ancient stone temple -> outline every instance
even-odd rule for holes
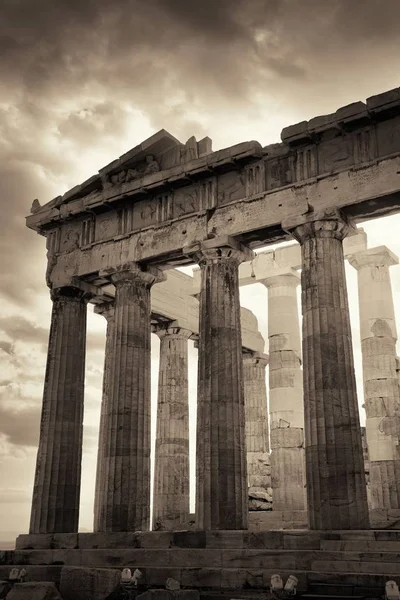
[[[351,585],[383,585],[388,578],[399,581],[400,520],[399,363],[394,346],[397,338],[389,269],[398,260],[387,247],[368,248],[364,232],[356,227],[361,221],[400,211],[400,88],[283,129],[280,143],[263,147],[255,140],[213,152],[210,138],[182,143],[163,129],[69,191],[42,206],[36,200],[27,219],[28,227],[46,237],[48,257],[47,281],[53,303],[39,445],[29,534],[18,536],[17,550],[6,558],[9,564],[29,564],[32,577],[57,581],[64,598],[103,598],[108,584],[115,584],[115,569],[129,566],[142,569],[146,586],[160,586],[170,576],[188,588],[268,588],[271,574],[296,575],[299,591],[345,579]],[[89,302],[107,321],[107,329],[93,533],[78,532],[84,391],[86,315]],[[368,501],[345,272],[346,258],[358,272],[369,475]],[[195,515],[189,515],[188,344],[192,339],[198,350],[198,369]],[[150,515],[150,342],[152,332],[160,338],[160,353],[153,508]],[[240,307],[239,286],[262,282],[268,307],[268,355],[254,315]],[[291,240],[292,246],[256,253],[262,246]],[[193,278],[175,270],[177,266],[198,265]],[[298,289],[301,294],[302,332],[298,308]]]

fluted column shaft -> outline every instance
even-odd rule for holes
[[[243,354],[243,368],[245,411],[245,418],[248,484],[250,488],[261,488],[266,489],[270,487],[269,456],[269,436],[268,415],[265,370],[268,360],[267,355],[259,355]]]
[[[366,413],[366,434],[370,465],[370,487],[371,509],[400,509],[400,457],[398,417],[400,406],[400,389],[396,370],[397,366],[396,346],[397,334],[389,267],[398,263],[398,259],[385,245],[356,253],[348,257],[349,261],[358,271],[358,282],[364,389],[364,398]]]
[[[33,494],[30,528],[30,533],[78,532],[81,473],[85,360],[87,304],[88,299],[82,291],[73,287],[65,287],[52,290],[53,304],[44,389],[39,444]]]
[[[273,509],[285,511],[306,509],[305,457],[304,446],[304,415],[300,333],[297,296],[297,288],[300,282],[299,274],[294,271],[272,276],[262,282],[268,287],[268,326],[270,362],[269,367],[270,408],[271,482],[273,493]]]
[[[160,354],[158,388],[158,402],[157,417],[153,506],[153,529],[168,529],[173,530],[178,528],[188,521],[189,511],[189,421],[188,386],[188,340],[193,332],[172,324],[166,327],[159,326],[155,330],[160,339]]]
[[[154,274],[142,271],[138,265],[132,263],[111,274],[111,279],[115,286],[115,306],[114,331],[110,364],[110,381],[104,429],[104,493],[101,497],[99,527],[100,531],[125,531],[148,530],[150,523],[150,338],[151,332],[150,309],[150,289],[155,280]]]
[[[196,254],[201,270],[198,382],[196,511],[197,527],[201,529],[246,529],[248,520],[246,452],[242,346],[240,319],[238,264],[246,259],[239,245],[233,240],[225,238],[222,243],[216,239],[204,241]]]
[[[302,255],[303,363],[307,489],[309,524],[311,529],[331,530],[369,528],[369,522],[363,456],[356,387],[342,242],[349,229],[347,224],[338,211],[327,211],[319,215],[315,215],[281,224],[301,243]]]
[[[106,471],[104,462],[105,456],[106,431],[108,426],[108,403],[110,383],[110,369],[112,357],[113,345],[114,321],[115,314],[114,301],[110,301],[95,306],[94,311],[97,314],[103,315],[107,321],[105,353],[103,376],[103,385],[99,432],[95,490],[94,511],[94,532],[100,531],[101,524],[99,507],[104,505],[105,479]]]

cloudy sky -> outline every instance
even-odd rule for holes
[[[35,197],[43,203],[64,192],[163,127],[183,142],[192,135],[212,137],[214,150],[254,138],[264,145],[276,142],[283,127],[399,86],[400,4],[397,0],[203,0],[194,3],[183,0],[2,0],[0,10],[0,187],[1,191],[0,248],[0,541],[27,531],[39,424],[41,399],[51,307],[45,282],[45,240],[26,228],[24,220]],[[92,528],[92,506],[105,327],[102,318],[89,312],[88,330],[84,468],[80,527]],[[370,246],[385,244],[400,255],[399,218],[393,217],[366,225]],[[266,338],[266,290],[259,284],[242,292],[242,303],[255,312]],[[349,271],[349,284],[358,374],[360,365],[355,272]],[[396,301],[400,307],[400,266],[391,268]],[[158,338],[153,339],[153,393],[156,389]],[[195,397],[195,364],[191,364],[191,397]]]

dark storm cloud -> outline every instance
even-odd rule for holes
[[[40,406],[26,406],[18,408],[12,408],[8,405],[4,406],[1,401],[2,397],[6,396],[7,392],[0,393],[0,434],[4,435],[9,443],[18,446],[30,446],[37,447],[39,438],[39,429],[41,409]]]
[[[36,325],[23,317],[19,316],[15,316],[12,318],[0,318],[0,336],[2,331],[14,341],[21,341],[29,343],[42,344],[47,346],[48,338],[48,331],[44,328],[36,326]]]

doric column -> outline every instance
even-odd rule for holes
[[[331,210],[289,219],[281,225],[301,243],[302,256],[303,365],[307,493],[310,528],[323,530],[364,529],[369,527],[369,521],[361,436],[354,367],[350,321],[345,274],[342,241],[350,228],[339,211]]]
[[[78,532],[81,472],[85,362],[87,305],[88,295],[74,287],[63,287],[52,290],[51,295],[53,304],[45,378],[39,444],[34,485],[30,527],[30,533]]]
[[[396,368],[397,364],[396,349],[397,334],[389,267],[399,263],[398,259],[385,245],[356,253],[348,257],[349,262],[358,270],[358,281],[362,358],[363,364],[364,398],[366,413],[366,433],[370,464],[370,480],[371,508],[400,509],[400,452],[399,441],[400,429],[397,424],[400,406],[400,394]]]
[[[269,436],[267,398],[265,375],[265,369],[268,362],[268,355],[243,353],[243,368],[245,411],[246,444],[247,452],[247,468],[249,492],[253,492],[257,499],[257,493],[261,493],[260,500],[271,486],[271,479],[269,462]]]
[[[198,403],[197,426],[196,510],[197,527],[204,530],[215,529],[247,529],[248,509],[243,368],[238,275],[238,265],[243,260],[248,260],[252,255],[231,238],[226,237],[211,239],[187,249],[187,253],[194,255],[201,268],[200,317],[199,324]]]
[[[273,494],[273,510],[289,511],[306,509],[304,434],[304,415],[301,358],[300,328],[298,314],[297,287],[301,281],[297,271],[291,270],[267,278],[262,282],[268,287],[268,327],[270,360],[269,365],[270,411],[271,479]]]
[[[110,383],[110,369],[112,357],[115,308],[113,299],[111,301],[98,304],[94,307],[94,312],[105,317],[107,324],[103,378],[103,384],[101,410],[100,419],[98,449],[96,476],[94,511],[94,532],[100,531],[101,522],[99,507],[104,505],[104,501],[103,497],[105,489],[105,482],[107,479],[107,475],[104,462],[105,448],[106,439],[105,438],[108,425],[108,402]]]
[[[154,493],[153,498],[153,529],[177,529],[188,521],[189,511],[189,437],[188,370],[188,340],[192,332],[181,327],[175,322],[165,326],[158,326],[153,329],[160,339],[160,354],[158,388],[158,400],[155,457]]]
[[[104,492],[101,497],[99,531],[127,531],[148,530],[150,523],[150,346],[151,324],[150,289],[158,275],[157,271],[144,271],[135,263],[129,263],[108,274],[115,286],[115,306],[114,331],[110,364],[110,381],[106,415],[107,423],[104,427]]]

